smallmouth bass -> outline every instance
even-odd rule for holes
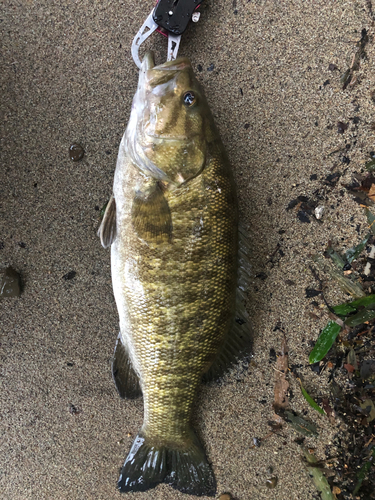
[[[200,496],[216,494],[216,482],[202,446],[191,427],[192,409],[198,387],[204,375],[208,379],[221,372],[228,362],[234,360],[247,343],[249,335],[245,310],[236,311],[238,268],[242,262],[239,254],[238,207],[235,184],[229,162],[201,87],[194,74],[189,59],[181,58],[155,67],[153,54],[149,52],[144,57],[128,125],[120,145],[114,180],[113,195],[106,209],[99,232],[103,247],[111,246],[111,261],[113,288],[119,315],[120,329],[112,365],[112,374],[120,397],[133,398],[143,394],[144,404],[144,422],[125,461],[118,484],[120,491],[144,491],[164,481],[180,491]]]

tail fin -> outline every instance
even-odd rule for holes
[[[192,438],[185,449],[169,447],[160,444],[150,443],[140,432],[135,440],[123,466],[118,483],[118,488],[122,492],[144,491],[155,487],[158,483],[165,482],[181,492],[199,496],[214,496],[216,492],[216,482],[211,468],[207,461],[204,450],[192,431]]]

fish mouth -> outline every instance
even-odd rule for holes
[[[186,68],[191,67],[191,63],[189,59],[185,57],[180,57],[174,60],[165,62],[165,63],[155,66],[155,56],[153,51],[147,51],[144,56],[142,63],[142,70],[147,71],[153,69],[163,71],[180,71]]]
[[[155,61],[154,52],[152,51],[147,51],[144,56],[142,63],[142,69],[146,71],[151,69],[155,67]]]
[[[146,133],[147,137],[151,138],[152,139],[154,143],[165,143],[163,142],[173,143],[190,142],[190,138],[186,137],[187,136],[182,136],[166,137],[161,134],[159,135]]]

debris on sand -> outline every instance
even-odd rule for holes
[[[289,388],[289,384],[286,379],[286,375],[288,371],[288,353],[285,334],[283,339],[280,353],[276,360],[275,373],[275,384],[274,391],[275,399],[274,397],[275,420],[279,423],[281,423],[282,418],[280,417],[280,413],[285,410],[289,407],[288,392]]]
[[[0,298],[16,297],[20,296],[21,292],[21,278],[19,273],[9,266],[4,270],[0,279]]]
[[[276,360],[275,373],[274,403],[273,405],[275,413],[274,419],[279,426],[284,422],[286,422],[295,430],[301,434],[308,437],[315,437],[318,435],[316,426],[294,412],[289,407],[289,400],[288,396],[289,390],[289,383],[286,378],[289,369],[288,364],[288,352],[285,333],[284,335],[280,352]]]
[[[306,468],[315,486],[320,493],[322,500],[336,500],[336,496],[332,492],[328,482],[320,467],[316,465],[318,465],[318,461],[313,453],[312,453],[304,447],[302,447],[307,463]]]
[[[360,61],[365,55],[365,48],[369,40],[367,30],[363,27],[361,34],[361,38],[357,44],[358,48],[353,57],[350,65],[341,77],[340,80],[344,91],[348,86],[352,87],[356,84],[358,80],[354,73],[359,70],[360,66]]]
[[[331,368],[329,378],[332,404],[327,398],[323,398],[323,407],[331,423],[340,420],[345,424],[346,432],[338,437],[338,453],[333,471],[336,476],[334,480],[338,485],[334,486],[334,492],[338,499],[367,499],[374,498],[375,468],[372,467],[375,456],[375,296],[371,283],[375,280],[370,274],[372,257],[369,264],[360,260],[350,278],[343,275],[345,267],[358,258],[368,242],[370,255],[375,254],[372,250],[372,235],[368,234],[360,244],[342,255],[329,247],[325,261],[319,256],[314,258],[321,269],[327,270],[326,260],[329,264],[329,273],[345,291],[351,293],[354,300],[332,306],[326,303],[330,313],[331,319],[321,333],[309,357],[310,363],[320,363]],[[366,206],[365,210],[370,227],[373,233],[375,217]],[[322,473],[317,467],[309,470],[318,489],[317,482]],[[335,498],[323,494],[326,478],[321,486],[321,498]],[[362,284],[367,282],[366,288],[371,292],[366,295]],[[363,264],[364,272],[360,273],[360,264]],[[329,256],[334,263],[330,265]],[[318,376],[325,370],[319,370]],[[319,280],[321,288],[323,283]]]

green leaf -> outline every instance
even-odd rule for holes
[[[318,462],[314,454],[311,454],[307,449],[303,447],[303,451],[308,464],[306,467],[313,482],[319,492],[320,492],[322,500],[335,500],[336,496],[332,492],[328,482],[323,472],[320,468],[316,466]]]
[[[345,322],[346,326],[354,327],[371,320],[375,318],[375,305],[371,303],[367,308],[348,318]]]
[[[371,468],[371,466],[374,462],[373,459],[375,459],[375,448],[373,448],[372,453],[370,460],[365,463],[361,468],[357,476],[358,480],[354,490],[353,495],[357,494],[361,486],[364,479]]]
[[[285,410],[285,420],[298,432],[308,437],[317,437],[318,435],[317,428],[314,424],[309,422],[305,419],[297,415],[294,415],[291,411]]]
[[[344,256],[349,264],[358,257],[365,247],[371,235],[371,233],[369,233],[362,242],[353,248],[347,250],[347,251]]]
[[[344,303],[333,307],[332,309],[335,314],[339,316],[345,316],[353,312],[357,311],[358,307],[362,306],[365,307],[375,303],[375,294],[366,296],[360,299],[355,300],[351,302]]]
[[[357,310],[356,308],[351,306],[351,303],[345,303],[332,307],[333,312],[338,316],[346,316],[352,312],[354,312]]]
[[[324,271],[328,273],[331,277],[336,280],[340,287],[347,293],[351,294],[355,299],[360,298],[366,295],[361,286],[359,282],[350,280],[343,275],[339,270],[332,266],[328,259],[323,260],[319,254],[315,254],[312,258],[317,265]]]
[[[351,302],[350,303],[351,306],[357,308],[360,306],[364,306],[366,307],[370,305],[371,304],[375,304],[375,294],[371,294],[359,299],[357,299]]]
[[[374,159],[370,161],[365,164],[365,168],[369,171],[375,171],[375,159]]]
[[[331,258],[334,263],[339,269],[343,269],[344,265],[345,267],[345,262],[340,254],[337,253],[333,248],[329,246],[326,251],[327,253]]]
[[[328,352],[332,346],[335,340],[341,329],[341,326],[336,323],[337,322],[331,320],[322,331],[313,349],[310,354],[309,359],[309,363],[312,364],[322,360]]]
[[[315,402],[303,387],[301,383],[301,390],[303,395],[306,400],[310,405],[313,408],[317,411],[322,414],[325,414],[324,410]]]
[[[351,77],[351,71],[349,67],[340,78],[340,80],[341,84],[345,86],[347,85],[349,80]]]
[[[365,212],[369,226],[369,228],[375,236],[375,223],[374,225],[375,220],[375,216],[366,206],[365,211]]]

